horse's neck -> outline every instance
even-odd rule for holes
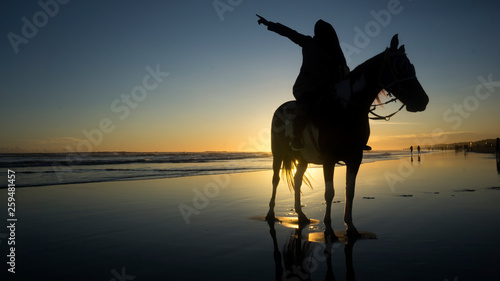
[[[363,108],[363,110],[367,111],[370,109],[371,105],[379,93],[382,89],[378,81],[379,76],[383,61],[383,53],[376,56],[368,61],[364,63],[361,70],[354,70],[349,77],[351,88],[350,98],[349,100],[351,104]]]
[[[338,82],[335,87],[336,91],[336,96],[324,96],[325,100],[318,105],[318,109],[319,117],[324,120],[331,123],[337,123],[347,118],[351,122],[364,122],[368,120],[368,113],[373,102],[382,88],[378,81],[385,53],[381,53],[365,62],[352,71],[345,80]]]

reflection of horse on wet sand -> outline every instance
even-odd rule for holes
[[[285,244],[282,252],[280,251],[277,238],[274,221],[268,221],[270,232],[273,242],[273,253],[275,264],[275,280],[311,280],[311,274],[319,268],[321,262],[326,262],[326,267],[325,280],[335,280],[332,264],[332,248],[334,248],[335,236],[327,233],[314,233],[319,235],[313,241],[311,239],[304,241],[303,232],[304,224],[298,226]],[[343,240],[346,271],[346,280],[351,281],[355,281],[355,272],[353,264],[353,247],[357,240],[356,238],[352,239],[347,238]]]
[[[416,112],[425,110],[429,99],[416,77],[414,68],[405,54],[404,46],[398,47],[399,42],[396,34],[392,39],[389,48],[360,65],[350,73],[345,81],[339,83],[336,87],[337,95],[324,95],[314,111],[314,116],[310,116],[310,121],[303,133],[303,137],[306,147],[300,151],[293,151],[290,147],[290,130],[284,128],[289,128],[295,114],[295,101],[290,101],[280,106],[273,115],[271,138],[273,157],[273,189],[266,220],[276,220],[274,210],[277,186],[280,180],[279,174],[281,167],[290,188],[294,190],[295,198],[295,208],[300,222],[306,223],[310,221],[302,211],[300,199],[300,189],[308,163],[322,164],[324,171],[326,208],[324,219],[325,224],[331,224],[331,208],[334,195],[333,178],[335,164],[342,160],[347,165],[346,182],[346,200],[344,214],[344,221],[347,226],[347,235],[352,236],[360,235],[352,222],[352,208],[356,177],[370,133],[368,113],[373,111],[373,103],[379,94],[385,90],[406,105],[407,111]]]

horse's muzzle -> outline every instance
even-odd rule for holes
[[[395,87],[394,92],[396,95],[406,106],[407,111],[411,112],[415,112],[424,111],[429,101],[429,98],[425,92],[419,81],[415,78],[410,80],[402,81]]]

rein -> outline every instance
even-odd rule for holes
[[[389,121],[392,116],[393,116],[403,109],[405,105],[403,103],[401,106],[398,110],[388,115],[384,116],[378,115],[378,114],[373,111],[375,111],[377,107],[382,106],[388,104],[392,102],[395,102],[399,99],[395,98],[392,98],[392,99],[386,102],[373,105],[371,105],[371,108],[368,113],[374,115],[372,116],[367,117],[372,120],[384,120]],[[351,104],[357,106],[364,106],[364,105],[356,103],[353,102],[347,99],[337,96],[337,98],[349,104]]]
[[[379,106],[383,104],[378,104],[379,105],[374,105],[372,109],[370,109],[369,113],[373,115],[375,117],[369,117],[371,116],[367,117],[372,120],[382,120],[389,121],[392,116],[393,116],[403,109],[405,105],[404,104],[396,111],[391,114],[384,116],[379,115],[374,112],[374,111],[376,108],[376,106]],[[398,99],[394,98],[393,99],[386,103],[383,103],[386,104],[390,102],[395,101]]]
[[[394,97],[390,100],[386,102],[382,103],[379,103],[371,106],[371,108],[369,111],[369,113],[373,115],[375,117],[369,117],[371,116],[367,117],[372,120],[382,120],[389,121],[392,116],[393,116],[403,109],[405,105],[403,103],[399,109],[391,114],[384,116],[379,115],[374,112],[378,106],[382,106],[388,104],[392,102],[396,102],[398,99]]]

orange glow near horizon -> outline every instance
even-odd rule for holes
[[[264,129],[258,131],[254,135],[241,132],[237,134],[211,134],[207,132],[201,134],[193,133],[184,135],[178,134],[173,136],[166,133],[136,134],[129,135],[125,132],[118,132],[114,134],[105,135],[100,143],[92,142],[92,140],[83,136],[79,138],[68,137],[26,140],[18,141],[4,142],[0,148],[0,152],[6,153],[13,152],[23,153],[40,152],[103,152],[107,151],[114,152],[118,151],[135,152],[192,152],[215,151],[244,152],[271,152],[270,134]],[[419,145],[423,147],[434,144],[468,141],[475,141],[497,137],[492,134],[471,134],[467,132],[454,132],[435,136],[431,134],[390,134],[391,131],[398,131],[397,128],[391,129],[381,129],[377,126],[372,126],[372,134],[368,143],[374,151],[387,150],[400,150]]]

